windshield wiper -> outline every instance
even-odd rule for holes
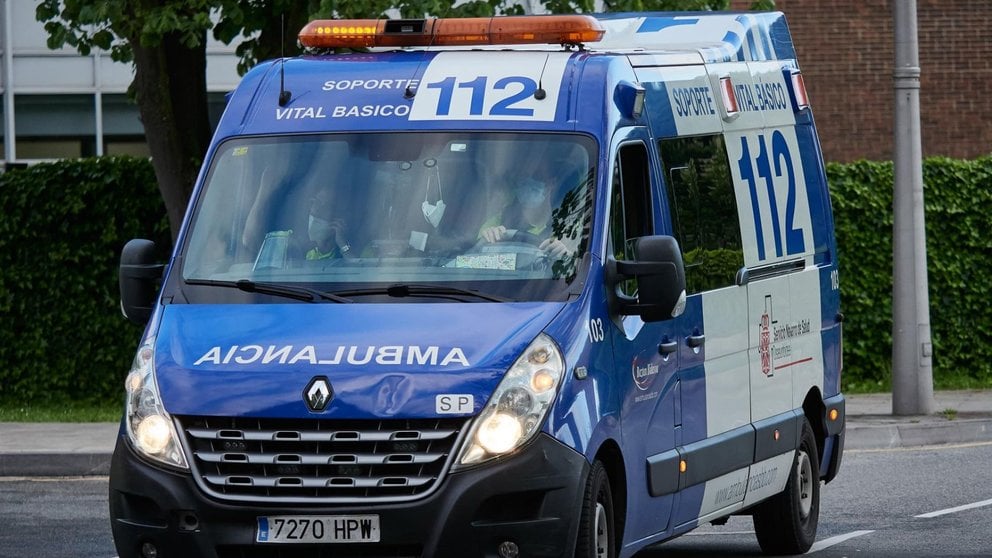
[[[462,302],[464,297],[469,297],[491,302],[513,302],[515,300],[482,293],[478,291],[455,287],[425,284],[397,284],[387,287],[336,291],[328,294],[344,297],[375,295],[385,295],[398,298],[409,297],[431,297],[446,298]]]
[[[192,279],[186,280],[186,284],[235,288],[245,292],[258,293],[285,297],[310,302],[314,302],[318,300],[327,300],[339,303],[352,303],[353,301],[340,295],[300,286],[295,286],[277,283],[259,282],[244,279],[235,281],[202,280]]]

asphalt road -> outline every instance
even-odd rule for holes
[[[866,558],[955,556],[992,557],[992,471],[992,443],[918,449],[846,452],[840,476],[823,490],[819,535],[812,554],[817,557],[861,557]],[[0,478],[0,558],[36,557],[111,558],[116,556],[110,534],[107,506],[107,479],[103,477],[57,478]],[[700,558],[761,556],[752,531],[750,518],[734,517],[723,527],[708,526],[638,554],[638,558],[696,557]]]
[[[992,557],[992,470],[992,443],[958,446],[845,452],[841,472],[835,480],[821,489],[821,511],[817,541],[811,551],[817,558],[849,557],[880,558],[938,557]],[[735,557],[762,556],[754,535],[750,517],[732,517],[725,526],[704,526],[691,533],[638,554],[638,558],[707,557]],[[954,511],[958,506],[976,506]]]

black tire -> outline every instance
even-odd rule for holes
[[[815,436],[808,421],[804,419],[800,446],[795,456],[785,491],[759,505],[753,516],[753,522],[758,542],[764,553],[774,555],[802,554],[809,550],[815,540],[817,531],[820,500],[819,458]]]
[[[612,494],[607,473],[601,462],[597,460],[592,465],[586,484],[586,489],[583,499],[575,554],[575,558],[615,558],[617,545]]]

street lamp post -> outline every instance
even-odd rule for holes
[[[920,75],[918,48],[916,0],[893,0],[895,51],[894,89],[895,93],[893,239],[893,342],[892,357],[893,379],[893,415],[930,414],[934,411],[931,338],[929,308],[919,103]]]

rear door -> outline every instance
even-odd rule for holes
[[[646,89],[645,106],[662,164],[662,178],[670,216],[670,231],[679,241],[686,266],[687,296],[686,311],[675,322],[679,356],[679,404],[677,442],[681,459],[686,462],[686,472],[680,476],[680,494],[674,525],[694,522],[698,517],[741,506],[753,452],[748,371],[747,290],[736,283],[737,273],[743,266],[736,200],[729,166],[718,97],[704,65],[636,68],[638,79]]]

